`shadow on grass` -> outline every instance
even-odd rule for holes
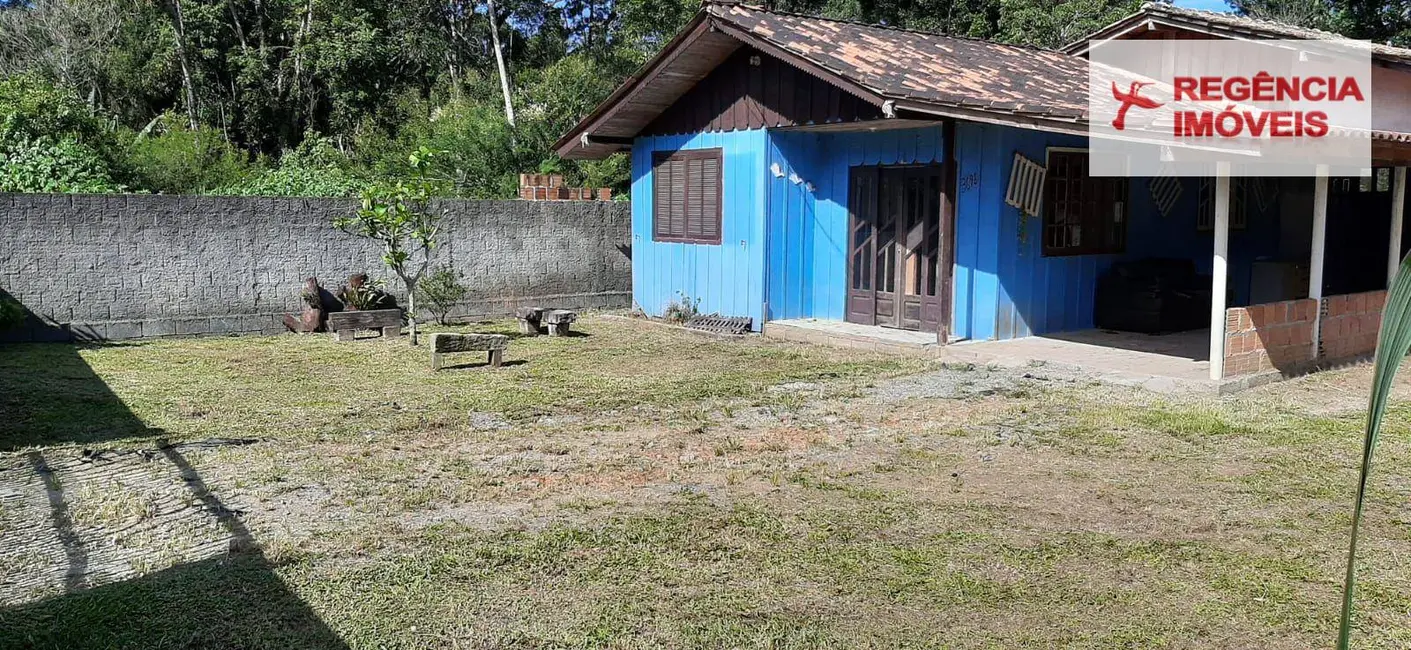
[[[237,512],[222,504],[181,451],[191,447],[251,443],[237,439],[170,445],[161,430],[146,427],[78,354],[85,344],[57,332],[31,332],[27,339],[55,341],[47,343],[0,343],[0,495],[12,506],[34,510],[0,534],[0,566],[20,567],[28,563],[49,561],[28,577],[5,575],[0,578],[0,649],[153,648],[347,648],[334,632],[284,584]],[[134,467],[161,464],[167,488],[186,497],[176,516],[215,521],[218,536],[193,556],[199,559],[107,584],[91,586],[100,568],[123,567],[125,574],[137,574],[132,558],[145,554],[154,566],[163,561],[164,538],[128,556],[113,558],[114,550],[102,540],[112,531],[80,529],[71,515],[75,495],[104,490],[117,475],[130,476]],[[136,450],[51,450],[43,447],[68,443],[98,443],[121,438],[150,439],[156,447]],[[63,593],[27,603],[27,587],[39,587],[39,593]]]
[[[454,364],[448,363],[442,366],[441,371],[461,369],[485,369],[494,370],[488,361],[481,361],[477,362],[469,361]],[[506,360],[502,362],[501,367],[510,367],[528,364],[528,360],[518,359],[514,360]]]

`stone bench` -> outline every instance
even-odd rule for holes
[[[540,332],[541,319],[545,311],[543,308],[533,307],[521,307],[516,310],[516,316],[519,321],[520,333],[529,336],[537,336]]]
[[[501,367],[503,359],[503,352],[509,347],[509,336],[497,334],[478,334],[434,333],[431,339],[431,363],[433,371],[443,368],[443,354],[481,351],[488,352],[488,364],[492,367]]]
[[[380,330],[382,337],[396,337],[402,334],[403,315],[401,309],[385,309],[383,310],[349,311],[333,312],[328,315],[328,327],[334,331],[337,340],[342,341],[353,340],[356,330]]]
[[[576,321],[577,316],[576,312],[565,310],[553,310],[536,307],[524,307],[516,310],[516,316],[519,320],[520,332],[528,336],[536,336],[544,331],[553,336],[568,336],[571,324]]]
[[[570,332],[570,327],[572,323],[576,321],[577,316],[576,312],[565,310],[553,310],[545,313],[542,318],[542,322],[546,325],[548,332],[551,336],[567,336]]]

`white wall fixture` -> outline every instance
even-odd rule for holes
[[[1016,208],[1028,216],[1037,216],[1041,213],[1046,168],[1016,152],[1015,155],[1005,199],[1007,204]]]

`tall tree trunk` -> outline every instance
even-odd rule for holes
[[[498,25],[494,0],[487,0],[487,14],[490,20],[492,41],[499,74],[501,87],[504,100],[506,119],[511,127],[515,127],[515,120],[510,90],[510,85],[506,66],[500,44]]]
[[[182,0],[173,0],[172,8],[176,35],[176,49],[182,77],[189,128],[195,130],[198,125],[198,109],[187,52],[187,45],[182,5]]]

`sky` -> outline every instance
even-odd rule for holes
[[[1181,7],[1211,11],[1230,12],[1230,7],[1222,0],[1175,0],[1174,4]]]

